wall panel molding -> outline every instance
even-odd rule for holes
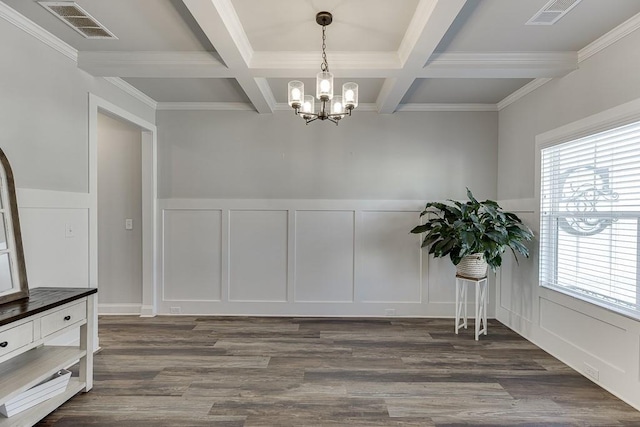
[[[563,293],[539,287],[538,274],[537,248],[532,248],[532,258],[517,266],[509,260],[497,274],[496,291],[496,318],[507,326],[613,394],[640,410],[640,395],[636,392],[640,386],[640,322]],[[528,221],[538,221],[536,199],[517,199],[499,203]],[[600,371],[598,380],[585,374],[586,364]],[[534,224],[529,224],[535,231],[538,227]]]
[[[160,199],[158,203],[162,219],[160,234],[163,257],[159,271],[161,276],[169,270],[180,271],[179,279],[161,277],[158,283],[164,283],[164,291],[174,286],[176,290],[168,298],[159,291],[158,313],[288,316],[369,316],[454,317],[454,268],[447,259],[430,260],[426,252],[420,249],[420,237],[408,233],[418,221],[424,202],[412,200],[186,199]],[[200,287],[218,280],[221,284],[220,298],[194,298]],[[220,247],[219,262],[204,263],[201,252]],[[219,221],[219,233],[214,233],[207,223]],[[167,228],[167,214],[171,217],[173,230]],[[167,250],[181,255],[166,258]],[[190,264],[195,257],[201,260],[196,266]],[[210,212],[218,212],[216,218],[209,218]],[[469,299],[470,311],[474,300],[471,294]],[[494,312],[491,304],[488,315]]]

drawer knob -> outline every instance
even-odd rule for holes
[[[0,343],[0,347],[3,348],[7,347],[8,343],[9,342],[5,341]]]
[[[67,321],[71,320],[71,316],[69,315],[68,315],[64,317],[64,320]]]

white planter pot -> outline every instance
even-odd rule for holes
[[[465,256],[456,267],[457,269],[457,275],[462,276],[469,278],[483,278],[486,276],[487,270],[488,265],[482,253],[477,253]]]

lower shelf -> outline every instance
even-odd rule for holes
[[[0,427],[27,427],[33,425],[56,409],[61,405],[79,392],[84,389],[85,383],[74,377],[70,379],[69,383],[65,392],[45,401],[10,418],[0,418]]]
[[[74,347],[42,346],[25,352],[19,356],[4,362],[0,364],[0,404],[16,396],[25,390],[30,388],[44,380],[57,371],[67,367],[86,355],[86,351]]]

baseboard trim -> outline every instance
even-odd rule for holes
[[[98,315],[140,315],[142,312],[142,304],[134,304],[126,303],[124,304],[98,304]]]
[[[142,305],[140,311],[140,317],[155,317],[156,315],[154,308],[152,305]]]

